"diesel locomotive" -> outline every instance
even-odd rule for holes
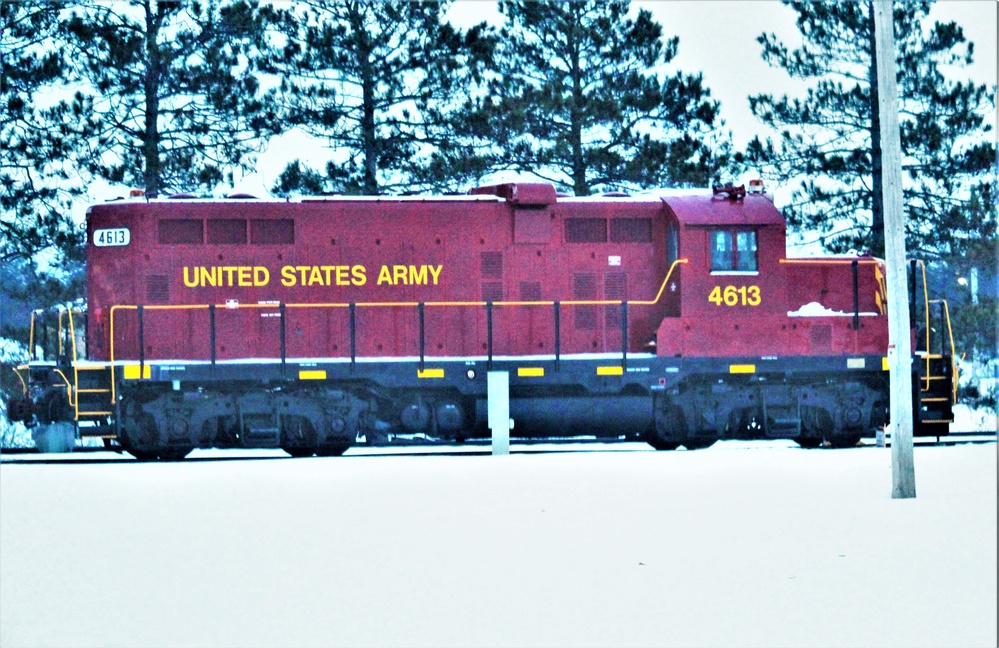
[[[70,425],[77,436],[97,436],[141,459],[177,459],[198,447],[282,448],[293,456],[340,455],[354,443],[383,444],[399,438],[451,442],[487,437],[487,374],[507,371],[515,438],[587,437],[643,440],[660,450],[701,448],[721,439],[792,439],[803,446],[850,446],[888,421],[887,320],[883,261],[868,256],[787,258],[785,220],[759,183],[681,196],[669,191],[567,198],[545,183],[512,183],[474,188],[468,195],[431,197],[321,197],[278,201],[239,196],[223,199],[135,197],[92,206],[87,213],[87,309],[35,314],[28,362],[17,368],[25,392],[8,404],[10,417],[32,426],[40,446],[51,442],[51,430]],[[956,372],[945,302],[930,300],[919,264],[910,264],[915,434],[943,435],[952,419]]]

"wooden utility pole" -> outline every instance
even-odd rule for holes
[[[881,130],[887,297],[889,326],[889,350],[892,468],[892,498],[912,498],[916,496],[913,458],[912,365],[905,260],[905,220],[902,201],[902,175],[896,75],[896,55],[894,42],[892,0],[873,0],[876,56],[878,62],[879,108]]]

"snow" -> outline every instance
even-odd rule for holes
[[[790,311],[787,313],[789,317],[814,317],[837,316],[854,316],[853,312],[836,311],[825,307],[820,303],[812,301],[802,306],[797,311]],[[871,312],[859,312],[859,316],[877,316],[877,313]]]
[[[724,443],[697,452],[655,452],[640,444],[513,447],[513,455],[493,458],[481,445],[444,451],[352,449],[342,458],[282,459],[279,452],[195,452],[186,463],[142,464],[113,454],[4,456],[0,472],[0,646],[184,646],[795,645],[919,645],[996,646],[997,615],[996,444],[915,447],[917,499],[891,500],[890,449],[800,450],[789,442]]]

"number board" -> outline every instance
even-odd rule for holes
[[[130,242],[130,230],[127,228],[113,228],[109,229],[96,229],[93,233],[93,244],[98,247],[113,246],[127,246]]]
[[[747,306],[758,306],[761,302],[761,291],[759,287],[755,285],[745,286],[735,286],[730,285],[722,287],[720,286],[715,286],[708,296],[708,300],[718,306],[734,306],[738,305]]]

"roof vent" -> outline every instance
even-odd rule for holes
[[[469,192],[470,195],[494,195],[506,200],[515,206],[526,207],[542,207],[557,203],[557,195],[553,185],[546,183],[507,183],[503,184],[472,188]]]
[[[731,183],[723,186],[713,186],[713,196],[718,196],[721,194],[727,194],[724,196],[731,200],[736,200],[744,198],[746,191],[745,185],[734,186]]]

